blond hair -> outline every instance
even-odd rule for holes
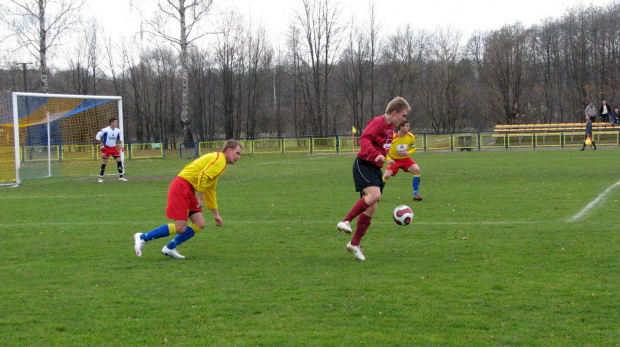
[[[241,144],[237,141],[233,140],[228,140],[224,143],[223,147],[222,152],[224,152],[228,149],[235,149],[238,147],[243,148]]]
[[[390,114],[395,111],[399,112],[405,109],[406,109],[408,113],[411,109],[411,108],[409,104],[404,98],[400,97],[395,98],[389,102],[386,108],[385,114]]]

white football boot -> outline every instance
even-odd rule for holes
[[[138,257],[141,257],[142,253],[142,251],[144,248],[146,242],[139,237],[143,234],[139,233],[135,233],[137,234],[134,234],[134,248],[135,252]]]
[[[175,249],[170,249],[166,246],[164,246],[162,250],[162,254],[168,256],[179,259],[183,259],[186,257],[182,255]]]
[[[349,221],[342,221],[337,224],[338,231],[339,230],[346,233],[352,233],[352,230]]]
[[[356,258],[362,261],[366,260],[365,259],[360,246],[355,246],[353,245],[349,242],[346,247],[348,251],[354,254]]]

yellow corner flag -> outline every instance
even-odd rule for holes
[[[352,127],[352,133],[355,134],[357,133],[357,129],[353,126]]]

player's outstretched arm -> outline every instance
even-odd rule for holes
[[[204,202],[204,194],[201,192],[197,192],[198,208],[201,208],[203,206]]]
[[[221,226],[223,225],[223,221],[219,214],[219,213],[218,209],[212,209],[212,211],[216,224],[216,226]]]

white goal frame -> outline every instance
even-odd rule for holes
[[[14,186],[21,184],[20,169],[21,165],[20,148],[20,131],[18,101],[18,96],[29,97],[56,98],[75,99],[112,100],[116,100],[117,104],[119,129],[120,129],[124,146],[126,143],[123,121],[122,97],[118,96],[79,95],[69,94],[54,94],[38,93],[12,92],[12,99],[13,123],[14,143],[15,169],[15,179]],[[51,177],[51,154],[50,150],[51,146],[50,141],[51,141],[50,130],[49,111],[47,114],[48,119],[47,123],[48,159],[48,177]],[[119,152],[124,166],[124,151]],[[95,134],[92,134],[93,142]]]

